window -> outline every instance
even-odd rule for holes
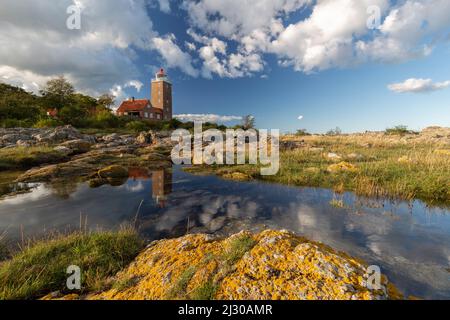
[[[148,112],[145,112],[145,118],[146,118],[150,117],[148,116]]]
[[[152,112],[150,115],[150,118],[154,119],[152,118],[154,118],[154,114]]]
[[[157,119],[161,119],[160,114],[157,114]]]

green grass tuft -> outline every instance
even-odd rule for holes
[[[87,234],[78,233],[60,237],[49,241],[40,241],[26,248],[21,252],[14,255],[12,259],[0,265],[0,299],[14,300],[19,299],[34,299],[54,291],[67,292],[66,285],[68,274],[66,274],[67,267],[75,265],[80,267],[82,274],[82,292],[95,291],[100,290],[108,277],[113,275],[131,262],[143,247],[143,242],[134,230],[129,228],[114,232],[99,232]]]

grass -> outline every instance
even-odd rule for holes
[[[435,152],[441,149],[448,149],[448,147],[425,143],[405,143],[398,140],[390,141],[389,135],[382,138],[368,138],[357,136],[312,136],[302,138],[307,145],[315,147],[317,149],[299,148],[292,150],[280,150],[280,170],[276,176],[260,176],[260,167],[250,165],[226,166],[194,167],[188,170],[192,172],[200,171],[212,171],[221,176],[235,172],[239,172],[249,175],[253,178],[272,182],[298,186],[321,187],[344,191],[353,191],[362,196],[383,197],[408,200],[420,199],[429,204],[450,205],[450,156],[442,152]],[[327,153],[336,153],[342,157],[339,162],[344,161],[356,166],[355,172],[345,171],[332,173],[328,172],[328,167],[336,162],[327,158]],[[288,139],[298,139],[293,136]]]
[[[233,265],[239,261],[244,255],[244,254],[252,249],[256,243],[256,242],[251,236],[247,235],[243,235],[232,239],[230,243],[228,248],[226,249],[222,258],[228,265]]]
[[[125,228],[115,232],[76,233],[66,236],[60,236],[51,240],[37,242],[25,248],[10,259],[0,265],[0,300],[34,299],[55,291],[67,292],[66,287],[67,276],[66,271],[68,266],[75,265],[80,267],[82,274],[81,282],[82,286],[81,293],[103,289],[108,277],[112,276],[131,262],[143,247],[143,243],[135,231],[130,228]]]
[[[5,240],[6,232],[0,234],[0,263],[8,258],[9,258],[10,253]]]
[[[55,163],[60,162],[66,159],[66,155],[60,152],[54,150],[50,147],[38,146],[34,146],[32,147],[22,147],[6,148],[0,149],[0,171],[12,170],[17,169],[23,169],[47,163]]]
[[[218,284],[217,284],[212,280],[214,279],[208,279],[208,281],[194,290],[190,297],[193,300],[213,300],[215,295],[218,288]]]
[[[185,269],[172,287],[169,291],[168,295],[168,299],[171,299],[183,297],[185,295],[186,289],[190,281],[197,271],[197,267],[196,267],[191,266],[186,269]]]

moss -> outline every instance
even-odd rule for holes
[[[49,147],[16,147],[14,148],[0,149],[0,171],[7,170],[20,169],[24,169],[43,164],[57,163],[66,160],[67,158],[66,154],[56,151]]]

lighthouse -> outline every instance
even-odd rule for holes
[[[154,78],[151,83],[151,103],[153,108],[160,109],[163,115],[163,120],[171,120],[173,115],[172,102],[172,84],[164,70],[161,68],[156,74]]]

